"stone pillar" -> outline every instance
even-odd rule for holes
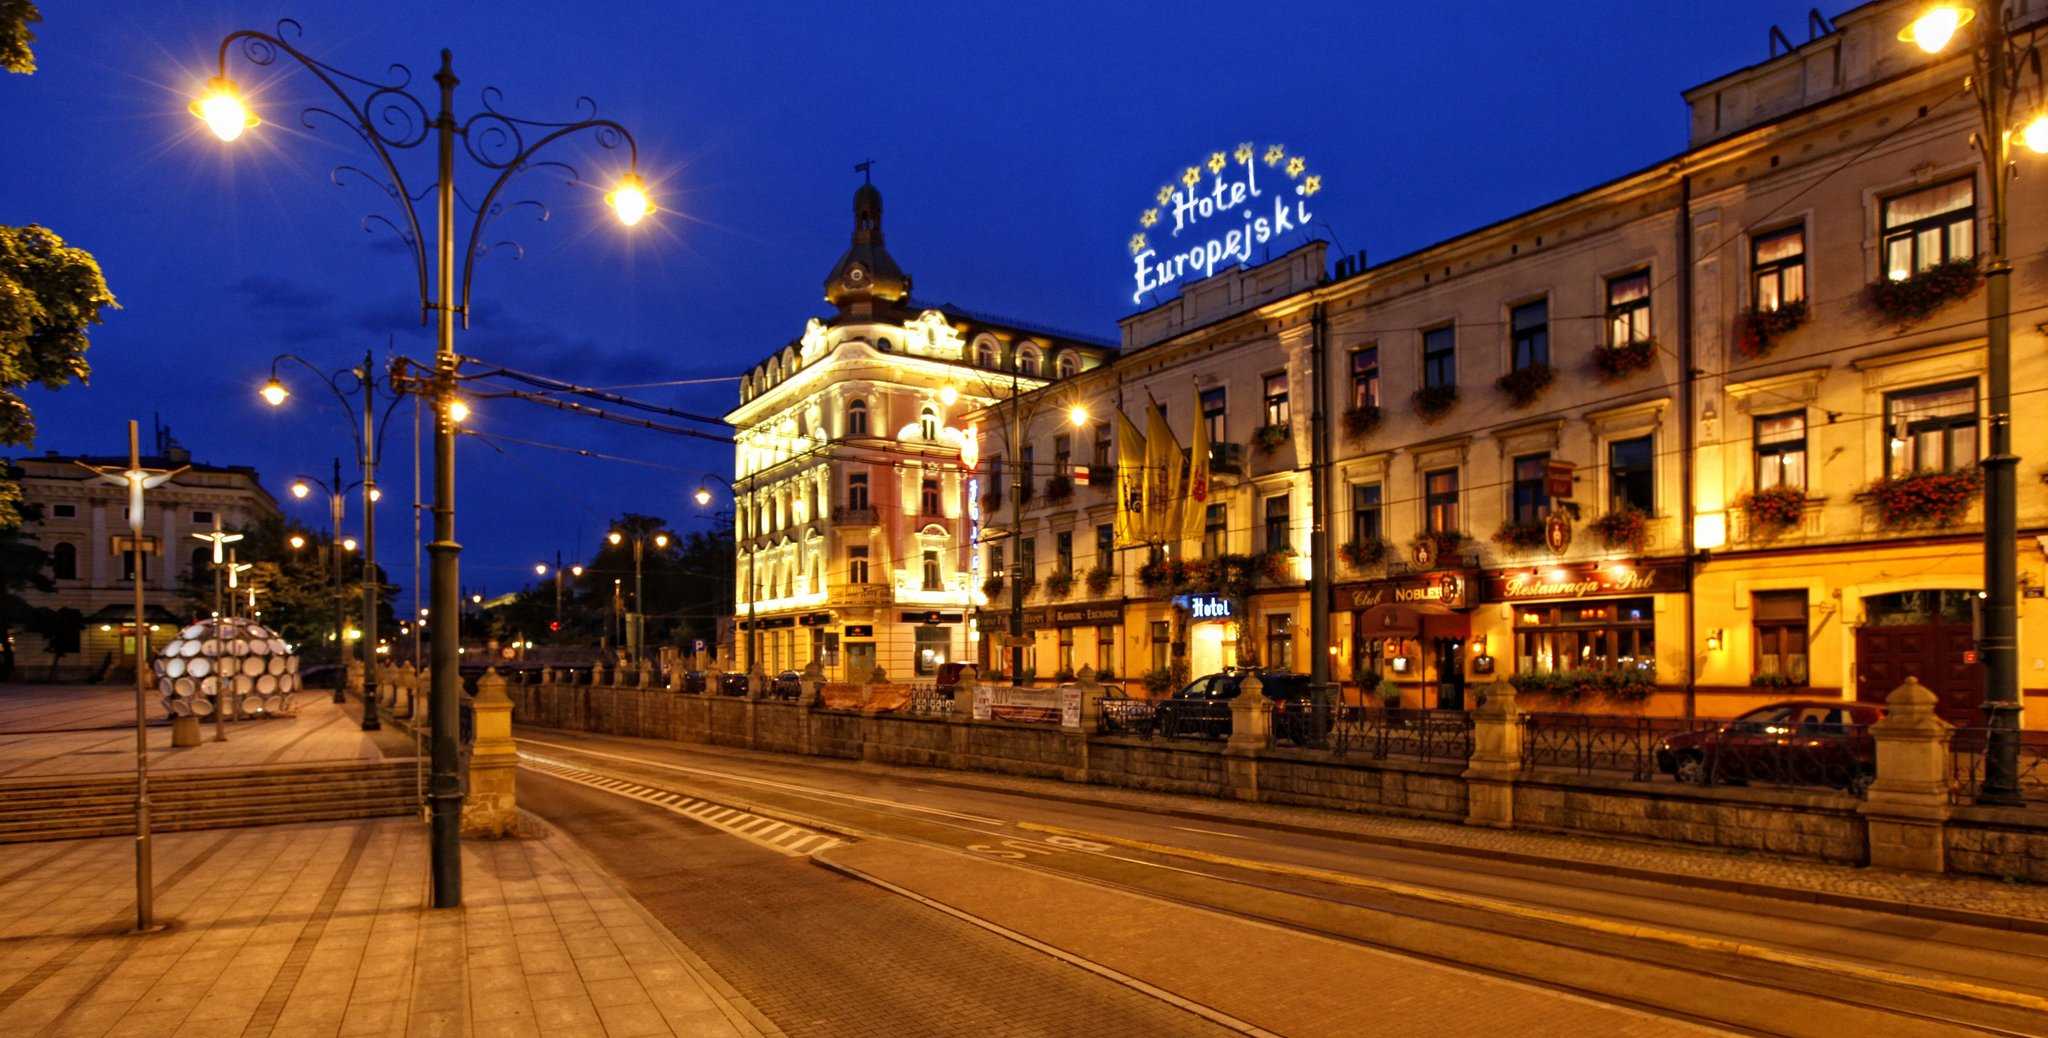
[[[1499,681],[1488,692],[1487,702],[1473,713],[1473,751],[1464,774],[1468,798],[1466,823],[1504,829],[1513,827],[1514,784],[1521,767],[1523,731],[1512,685]]]
[[[821,664],[815,659],[806,665],[800,676],[800,685],[799,702],[807,706],[822,699],[822,686],[824,682],[824,673]]]
[[[1098,729],[1101,712],[1101,700],[1106,691],[1097,679],[1097,673],[1093,667],[1084,665],[1076,676],[1076,683],[1082,691],[1082,712],[1080,720],[1081,731],[1092,732]]]
[[[1271,739],[1271,706],[1263,692],[1263,684],[1255,671],[1244,678],[1238,695],[1230,701],[1232,731],[1224,751],[1228,789],[1225,795],[1244,800],[1258,800],[1258,757],[1268,749]]]
[[[1937,697],[1911,676],[1887,696],[1887,716],[1869,728],[1876,745],[1877,773],[1859,810],[1865,817],[1871,866],[1876,867],[1939,873],[1945,871],[1944,827],[1951,811],[1949,782],[1951,726],[1934,715]]]
[[[512,832],[517,815],[516,788],[517,750],[510,729],[512,704],[506,693],[506,680],[491,667],[478,679],[478,692],[472,701],[476,736],[469,755],[467,792],[462,811],[462,832],[465,837],[504,837]]]

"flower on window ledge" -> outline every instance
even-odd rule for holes
[[[1803,522],[1807,499],[1802,487],[1778,486],[1743,494],[1736,505],[1745,511],[1753,534],[1761,538],[1769,538],[1796,528]]]
[[[1369,434],[1380,426],[1383,416],[1380,408],[1376,405],[1369,404],[1347,410],[1342,416],[1345,432],[1349,437],[1359,438]]]
[[[1547,547],[1546,524],[1540,520],[1522,521],[1507,520],[1502,523],[1491,538],[1495,543],[1517,551],[1529,551]]]
[[[1534,402],[1554,380],[1555,372],[1548,363],[1536,362],[1513,370],[1501,376],[1496,382],[1496,387],[1507,396],[1514,407],[1525,407]]]
[[[1588,524],[1588,528],[1608,549],[1626,549],[1632,552],[1640,552],[1647,543],[1649,516],[1643,511],[1632,506],[1624,505],[1596,518]]]
[[[1254,434],[1254,443],[1264,453],[1274,452],[1287,443],[1291,433],[1285,424],[1261,426]]]
[[[1742,357],[1757,358],[1767,355],[1778,339],[1806,323],[1809,316],[1807,301],[1799,300],[1768,310],[1753,309],[1742,314],[1736,321],[1736,351]]]
[[[1922,526],[1948,527],[1960,524],[1982,487],[1981,473],[1974,469],[1950,472],[1922,472],[1882,479],[1864,493],[1876,503],[1881,525],[1892,529]]]
[[[1948,303],[1964,298],[1973,292],[1982,278],[1982,273],[1974,258],[1940,264],[1900,280],[1884,278],[1866,287],[1865,302],[1887,319],[1901,326],[1924,320]]]
[[[1353,569],[1361,570],[1385,560],[1388,548],[1385,541],[1377,537],[1344,543],[1339,550],[1341,559]]]
[[[1596,347],[1593,352],[1594,365],[1599,372],[1608,379],[1619,378],[1651,366],[1655,359],[1657,345],[1653,339],[1646,338],[1612,346]]]
[[[1443,416],[1456,404],[1458,397],[1458,388],[1454,385],[1425,386],[1416,390],[1412,396],[1416,413],[1426,421],[1433,421]]]

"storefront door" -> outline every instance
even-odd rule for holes
[[[847,642],[845,647],[847,662],[847,680],[852,683],[865,683],[872,673],[875,663],[875,648],[873,642]]]
[[[1974,645],[1973,632],[1968,624],[1943,623],[1911,626],[1866,624],[1856,631],[1857,699],[1880,704],[1911,675],[1937,696],[1937,712],[1943,719],[1957,725],[1982,725],[1983,690],[1982,663],[1964,663]]]
[[[1436,688],[1436,708],[1443,710],[1465,710],[1465,676],[1463,664],[1463,641],[1459,639],[1439,638],[1432,641],[1435,652]]]

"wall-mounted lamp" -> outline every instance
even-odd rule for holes
[[[1475,656],[1481,656],[1488,655],[1489,641],[1490,635],[1482,634],[1472,644],[1472,651]]]
[[[1391,661],[1393,670],[1398,674],[1405,674],[1409,671],[1411,662],[1410,658],[1406,656],[1395,656]]]
[[[1694,546],[1696,550],[1713,550],[1725,546],[1727,535],[1726,512],[1701,512],[1694,516]]]
[[[1725,636],[1724,629],[1714,628],[1707,631],[1706,647],[1709,652],[1718,652],[1722,650]]]

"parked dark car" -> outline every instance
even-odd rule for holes
[[[776,698],[794,700],[800,698],[802,689],[801,676],[796,670],[785,670],[778,673],[770,680],[768,694]]]
[[[683,674],[681,685],[681,691],[690,694],[701,694],[705,692],[707,687],[707,674],[700,670],[690,670]]]
[[[735,671],[722,674],[720,678],[719,687],[720,694],[728,696],[745,696],[748,691],[748,676],[744,673]]]
[[[1169,738],[1222,738],[1231,735],[1230,702],[1239,695],[1247,670],[1232,670],[1196,678],[1168,699],[1155,705],[1155,725],[1158,733]],[[1304,674],[1263,670],[1258,673],[1267,699],[1278,702],[1283,708],[1275,713],[1275,736],[1301,744],[1314,740],[1321,734],[1314,731],[1310,678]]]
[[[1745,784],[1751,782],[1785,785],[1829,786],[1860,794],[1875,777],[1876,746],[1866,727],[1884,717],[1881,705],[1837,700],[1797,700],[1757,708],[1721,724],[1669,736],[1660,742],[1655,753],[1659,771],[1684,782]]]
[[[934,691],[941,698],[950,700],[954,698],[961,681],[961,677],[968,664],[959,662],[948,662],[940,666],[936,674]]]

